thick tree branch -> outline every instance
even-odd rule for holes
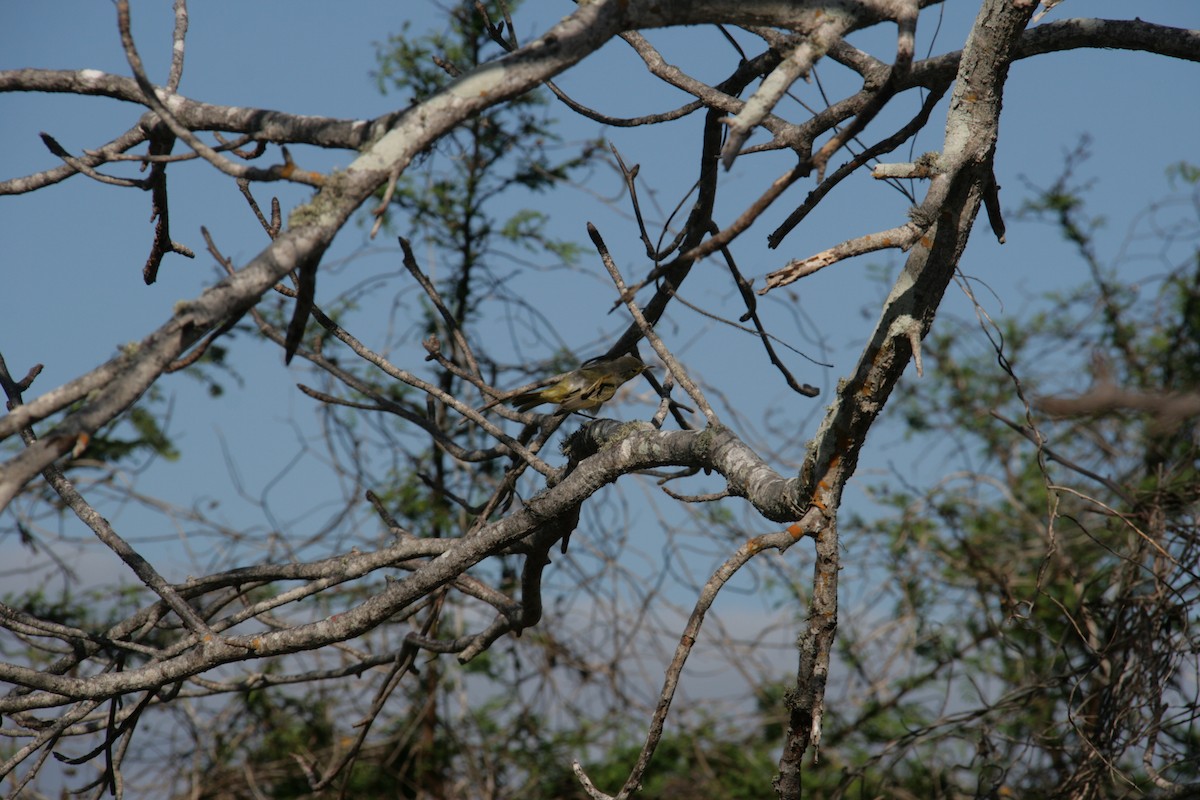
[[[986,0],[964,49],[949,112],[943,156],[946,172],[933,178],[922,209],[934,223],[928,232],[912,249],[902,273],[885,302],[882,314],[852,376],[843,382],[810,448],[801,473],[803,493],[812,492],[815,505],[835,514],[847,479],[853,474],[867,433],[914,353],[914,345],[928,330],[962,253],[992,173],[1004,85],[1019,37],[1033,10],[1032,3],[1021,8],[1007,0]],[[791,714],[776,790],[781,798],[798,798],[801,794],[800,771],[804,752],[820,742],[825,682],[836,624],[838,561],[836,527],[830,523],[818,534],[818,556],[814,574],[813,610],[802,642],[795,694],[790,699]]]
[[[314,649],[360,636],[442,586],[447,585],[483,559],[575,513],[580,505],[604,486],[633,471],[668,465],[690,466],[715,471],[727,478],[730,494],[746,498],[764,518],[784,522],[800,519],[808,504],[797,495],[799,480],[782,478],[727,429],[660,432],[645,424],[625,424],[603,420],[588,424],[572,441],[574,469],[554,486],[529,499],[523,508],[447,546],[438,557],[417,567],[409,577],[391,583],[361,603],[333,617],[268,632],[191,642],[145,665],[120,672],[78,677],[6,664],[0,666],[0,679],[36,691],[10,695],[0,701],[0,712],[9,713],[61,705],[65,702],[102,699],[180,681],[222,665]],[[373,553],[371,559],[347,561],[338,572],[337,581],[390,562]],[[237,620],[211,625],[221,631]]]

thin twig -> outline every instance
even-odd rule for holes
[[[587,226],[589,235],[595,245],[604,265],[612,278],[619,293],[625,298],[625,305],[644,336],[679,384],[696,403],[710,425],[715,426],[720,424],[717,416],[698,387],[690,378],[656,333],[628,291],[623,279],[597,228],[590,221]]]
[[[766,286],[757,293],[762,296],[772,289],[782,287],[840,261],[868,253],[886,249],[908,250],[920,237],[924,229],[912,221],[900,226],[851,239],[807,258],[793,261],[766,276]]]
[[[992,417],[1003,423],[1039,447],[1048,459],[1059,463],[1068,469],[1093,480],[1100,484],[1121,498],[1128,504],[1133,505],[1133,497],[1119,484],[1082,466],[1075,462],[1059,454],[1054,450],[1046,445],[1044,439],[1038,430],[1028,425],[1022,425],[1007,418],[994,409],[988,411]]]
[[[757,300],[752,290],[750,282],[745,279],[738,268],[729,249],[723,247],[721,251],[745,305],[748,311],[740,319],[751,319],[771,363],[780,371],[789,387],[803,396],[814,397],[819,395],[819,389],[808,384],[800,384],[779,357],[772,344],[773,335],[767,333],[757,312]],[[781,342],[786,347],[813,362],[826,367],[833,367],[829,364],[822,364],[796,350],[789,345]],[[741,328],[736,323],[729,323]]]
[[[43,469],[43,477],[78,518],[94,532],[99,540],[115,552],[151,590],[155,592],[180,618],[186,627],[201,641],[213,639],[216,635],[160,574],[112,528],[109,522],[88,503],[56,464],[52,464]],[[15,408],[23,403],[19,386],[10,376],[4,363],[0,359],[0,386],[7,395],[9,408]],[[23,427],[20,432],[22,440],[28,447],[38,439],[31,427]]]
[[[699,636],[704,619],[723,586],[752,558],[765,550],[774,549],[783,552],[798,540],[791,532],[785,531],[758,536],[745,542],[712,574],[702,589],[676,647],[675,654],[666,671],[666,675],[644,744],[630,774],[616,797],[622,800],[633,794],[637,789],[662,735],[666,719],[686,661]]]
[[[232,177],[264,181],[289,180],[314,186],[321,186],[325,177],[317,173],[296,169],[287,158],[284,164],[265,169],[247,167],[233,163],[202,141],[175,117],[166,106],[146,73],[132,36],[129,0],[117,0],[118,25],[122,44],[134,78],[142,92],[144,102],[172,132],[215,168]]]
[[[891,136],[866,149],[836,170],[811,191],[802,204],[785,219],[768,237],[768,247],[773,249],[777,247],[785,236],[803,220],[834,187],[869,160],[892,151],[924,128],[935,106],[948,88],[947,83],[931,90],[917,115]]]

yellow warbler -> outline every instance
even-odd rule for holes
[[[623,355],[614,359],[598,359],[587,362],[578,369],[568,373],[547,387],[519,394],[507,400],[520,411],[524,412],[540,404],[549,402],[559,405],[561,411],[571,412],[597,409],[614,395],[618,387],[647,369],[646,365],[634,355]]]

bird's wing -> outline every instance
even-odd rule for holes
[[[604,397],[605,386],[602,375],[597,375],[595,378],[582,385],[577,393],[574,393],[561,404],[562,409],[569,412],[596,408],[611,396],[611,393]]]

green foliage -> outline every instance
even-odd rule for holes
[[[96,589],[77,594],[65,588],[56,594],[43,586],[16,593],[5,593],[0,599],[0,603],[6,608],[59,625],[91,632],[97,637],[101,637],[107,629],[146,601],[146,591],[138,587],[127,587]],[[6,658],[26,658],[34,668],[43,668],[57,660],[62,654],[55,650],[42,650],[34,637],[35,645],[3,653]],[[144,642],[151,646],[156,637],[151,632]],[[36,541],[31,540],[27,545],[36,551]],[[129,663],[138,660],[137,656],[128,655]]]
[[[523,208],[500,218],[501,206],[512,206],[514,190],[540,193],[560,185],[593,161],[602,144],[597,141],[585,141],[575,154],[556,155],[564,146],[554,129],[545,93],[531,92],[483,112],[438,142],[433,151],[424,154],[419,168],[404,173],[391,200],[403,220],[397,224],[407,236],[417,236],[456,264],[439,289],[454,301],[454,316],[464,322],[475,310],[476,285],[490,282],[473,277],[475,271],[487,271],[497,240],[514,244],[531,253],[548,253],[563,263],[572,263],[582,251],[577,244],[552,238],[544,232],[545,215]],[[407,27],[378,47],[376,80],[382,92],[401,92],[417,102],[446,87],[456,77],[503,53],[503,48],[491,39],[474,2],[460,2],[449,9],[449,30],[412,38]],[[485,4],[491,19],[502,19],[502,4],[493,1]]]
[[[156,385],[150,388],[133,406],[91,435],[80,454],[83,459],[67,463],[67,468],[94,467],[98,464],[128,466],[139,459],[150,458],[161,458],[167,461],[178,461],[181,453],[168,432],[173,403],[162,388]],[[205,384],[209,396],[215,400],[225,393],[225,386],[217,376],[222,374],[240,384],[240,377],[226,362],[227,348],[217,344],[211,344],[200,358],[182,373]],[[87,397],[69,406],[63,411],[63,415],[74,413],[90,401]],[[16,446],[11,442],[6,442],[3,447]],[[55,506],[61,505],[57,500],[50,500]]]
[[[892,633],[842,639],[840,654],[862,680],[863,704],[833,710],[827,719],[826,758],[853,765],[833,795],[902,791],[913,796],[966,797],[997,792],[1026,797],[1119,797],[1153,790],[1146,763],[1183,782],[1200,776],[1192,741],[1199,716],[1190,701],[1198,671],[1195,661],[1200,558],[1200,443],[1195,420],[1170,411],[1169,398],[1200,391],[1200,267],[1194,249],[1167,274],[1135,286],[1098,257],[1095,235],[1104,223],[1085,215],[1084,187],[1072,183],[1072,172],[1087,153],[1081,148],[1058,181],[1023,206],[1023,217],[1056,224],[1090,270],[1091,284],[1045,298],[1043,307],[993,324],[985,347],[951,320],[941,320],[923,347],[927,376],[893,395],[908,437],[922,444],[929,458],[961,466],[931,489],[923,489],[898,476],[871,489],[886,513],[877,519],[854,518],[845,528],[853,560],[863,558],[881,599],[890,601]],[[1193,218],[1167,226],[1183,242],[1200,227]],[[1196,172],[1179,166],[1171,174],[1184,178]]]
[[[241,376],[228,361],[229,341],[237,336],[239,332],[237,328],[225,334],[224,340],[226,344],[210,342],[199,359],[182,371],[184,375],[205,385],[209,397],[216,400],[225,394],[225,384],[218,378],[222,376],[226,379],[231,380],[240,387],[243,383]]]
[[[1173,187],[1177,181],[1187,184],[1194,185],[1200,182],[1200,166],[1195,165],[1184,162],[1179,162],[1168,167],[1167,176]]]
[[[381,501],[401,520],[430,535],[448,535],[452,532],[460,529],[463,523],[460,513],[435,492],[431,492],[426,482],[416,470],[408,469],[389,476],[389,488],[379,493]]]
[[[139,403],[95,433],[87,443],[86,454],[88,459],[113,464],[125,462],[137,456],[150,455],[173,461],[178,459],[179,452],[164,429],[169,416],[169,405],[158,390],[152,389]],[[83,400],[69,408],[67,414],[77,409],[87,400]]]
[[[480,322],[481,300],[505,289],[497,269],[501,263],[571,264],[581,253],[579,245],[547,236],[545,214],[521,207],[522,198],[560,186],[596,157],[597,142],[568,147],[557,138],[545,94],[534,91],[476,116],[423,153],[397,184],[387,219],[387,226],[413,241],[415,251],[437,265],[429,271],[451,317],[449,323],[428,298],[398,297],[406,324],[396,347],[412,347],[417,337],[437,337],[447,358],[460,359],[455,329],[467,331]],[[418,658],[418,673],[405,676],[389,699],[385,713],[373,720],[369,741],[327,791],[327,796],[451,797],[463,780],[491,786],[494,797],[567,797],[579,791],[569,760],[587,741],[577,731],[561,732],[520,702],[521,652],[553,647],[530,630],[510,659],[489,651],[462,668],[443,671],[437,659]],[[355,408],[330,406],[323,410],[329,424],[360,448],[391,455],[391,461],[371,475],[371,490],[397,522],[423,538],[466,536],[475,517],[463,504],[492,491],[498,471],[492,460],[473,466],[448,457],[444,445],[425,435],[431,427],[453,440],[467,436],[432,405],[411,403],[411,393],[367,364],[346,364],[364,386],[404,410],[396,424]],[[240,793],[238,764],[254,765],[260,792],[275,798],[310,796],[310,778],[298,762],[331,765],[348,745],[345,712],[350,699],[311,689],[276,688],[247,692],[215,767],[225,779],[213,784]],[[500,55],[504,48],[491,40],[473,2],[456,2],[448,11],[446,31],[413,37],[408,27],[378,46],[376,80],[381,91],[419,100],[442,89],[457,75]],[[324,312],[350,326],[368,299],[364,294],[323,301]],[[452,371],[439,369],[428,379],[449,395],[467,398],[469,387]],[[492,699],[462,714],[452,702],[463,682]],[[520,593],[515,568],[501,558],[501,589]],[[450,599],[427,612],[444,626],[459,613]],[[554,357],[564,370],[578,366],[578,356],[564,351]],[[272,322],[285,325],[289,308],[263,310]],[[519,298],[508,296],[506,306],[527,313]],[[360,461],[347,463],[347,475],[363,469]],[[499,17],[500,3],[486,4],[494,19]],[[486,365],[489,354],[475,351]]]
[[[313,794],[311,786],[311,775],[304,767],[316,760],[328,760],[347,746],[341,712],[331,698],[316,692],[293,696],[286,689],[249,690],[242,695],[242,705],[231,724],[216,732],[218,739],[209,750],[215,757],[210,781],[202,787],[201,798],[257,797],[266,796],[282,800],[289,798],[337,796],[337,790]],[[370,749],[343,776],[345,790],[354,797],[416,797],[412,776],[395,763],[412,765],[412,760],[404,758],[404,743],[393,740],[391,750]],[[248,764],[256,785],[252,788],[244,783],[244,773],[222,769],[226,764],[239,761]],[[267,675],[278,671],[268,667]]]
[[[716,719],[703,719],[689,724],[684,729],[666,733],[656,749],[653,761],[643,780],[637,797],[658,800],[687,797],[702,800],[749,800],[765,796],[767,778],[776,771],[778,740],[767,735],[778,730],[753,724],[747,731]],[[643,742],[635,740],[628,744],[610,749],[602,763],[586,765],[586,770],[595,785],[603,791],[614,793],[622,785],[639,753]],[[557,795],[538,794],[534,796],[587,798],[577,783],[570,793]]]

